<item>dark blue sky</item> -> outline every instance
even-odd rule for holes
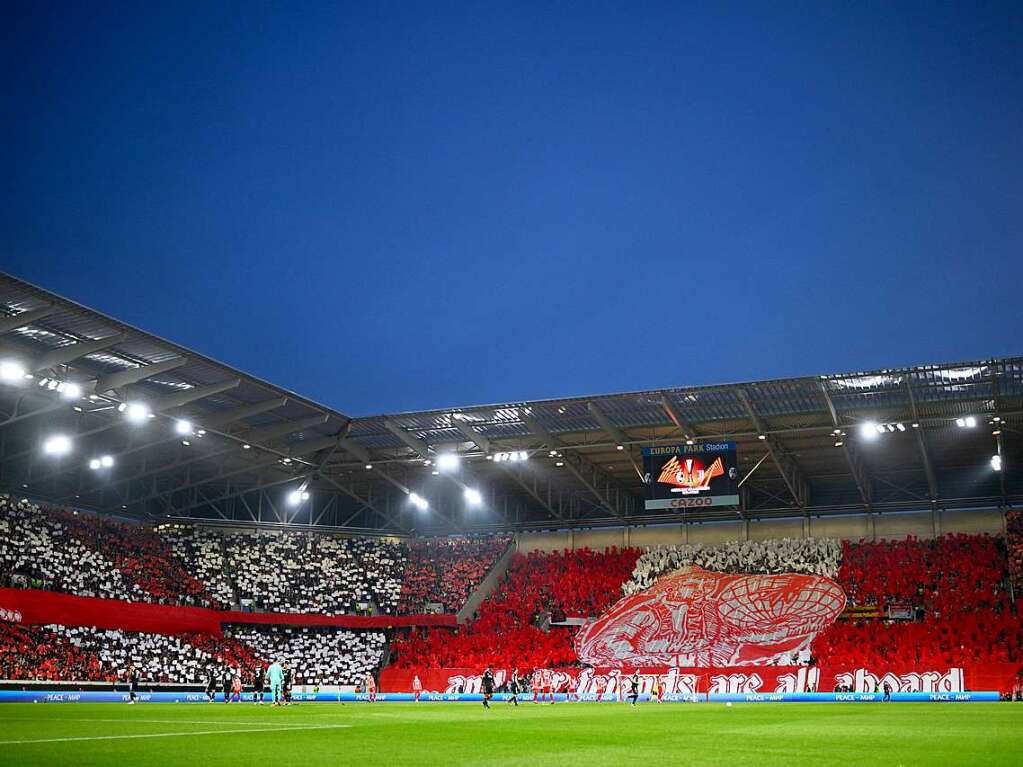
[[[8,4],[0,37],[0,136],[4,197],[0,212],[0,257],[3,269],[352,414],[841,371],[1023,352],[1023,7],[1018,3],[690,4],[686,3],[246,4],[141,5]]]

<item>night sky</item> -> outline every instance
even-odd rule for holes
[[[195,4],[10,3],[0,29],[1,264],[10,273],[353,415],[975,359],[1023,352],[1023,4],[1017,3],[518,3]]]

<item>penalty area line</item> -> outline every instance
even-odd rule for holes
[[[138,734],[92,736],[78,736],[50,738],[12,740],[0,740],[0,746],[32,744],[131,739],[138,739],[214,735],[296,731],[307,730],[318,730],[348,728],[352,726],[348,724],[331,725],[285,726],[250,728],[227,730],[186,731],[178,732]]]

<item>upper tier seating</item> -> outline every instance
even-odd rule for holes
[[[399,614],[422,613],[427,603],[441,603],[445,612],[457,612],[464,604],[469,595],[480,583],[511,543],[509,536],[482,538],[447,538],[413,541],[408,546],[409,552],[398,607]]]
[[[240,533],[224,536],[228,569],[234,579],[240,599],[252,601],[258,610],[276,612],[307,612],[334,615],[355,613],[358,603],[374,602],[382,613],[395,615],[404,567],[404,554],[400,545],[377,539],[340,538],[324,534],[298,532]]]
[[[156,564],[154,570],[145,572],[143,563],[149,562],[151,540],[146,536],[133,541],[131,536],[115,534],[108,542],[103,533],[116,522],[101,526],[98,519],[79,520],[79,516],[67,512],[51,510],[45,512],[30,502],[0,495],[0,579],[6,584],[16,583],[19,578],[28,581],[41,580],[46,588],[80,595],[150,602],[175,599],[202,593],[202,587],[182,571]],[[158,580],[164,575],[170,576],[166,583]]]

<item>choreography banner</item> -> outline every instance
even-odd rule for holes
[[[93,626],[99,628],[168,634],[201,633],[220,635],[222,623],[270,624],[302,626],[335,626],[354,629],[380,629],[415,626],[455,626],[456,616],[449,614],[438,614],[407,616],[332,616],[286,613],[253,613],[233,611],[217,611],[204,608],[163,605],[87,597],[30,589],[0,589],[0,620],[35,625],[53,623],[71,626]]]
[[[733,575],[708,571],[698,567],[686,567],[658,579],[650,588],[620,600],[595,621],[585,625],[576,636],[575,647],[581,662],[597,667],[629,668],[649,666],[724,666],[790,663],[792,655],[808,649],[818,633],[835,621],[847,603],[840,585],[825,577],[799,574]]]
[[[1018,664],[990,663],[943,669],[925,669],[906,667],[879,669],[855,668],[832,670],[809,666],[776,666],[701,668],[641,668],[639,676],[641,694],[651,695],[656,685],[662,695],[745,695],[833,693],[837,684],[850,688],[851,692],[864,694],[882,690],[886,681],[895,693],[951,694],[977,690],[1012,691],[1021,670]],[[479,693],[482,689],[482,671],[474,669],[442,669],[400,670],[389,668],[382,672],[381,689],[387,692],[407,692],[413,690],[413,677],[418,675],[425,691],[438,694]],[[553,688],[559,692],[568,692],[583,699],[621,700],[632,689],[629,680],[633,670],[576,668],[553,671]],[[499,689],[510,677],[510,669],[494,669],[495,680]]]

